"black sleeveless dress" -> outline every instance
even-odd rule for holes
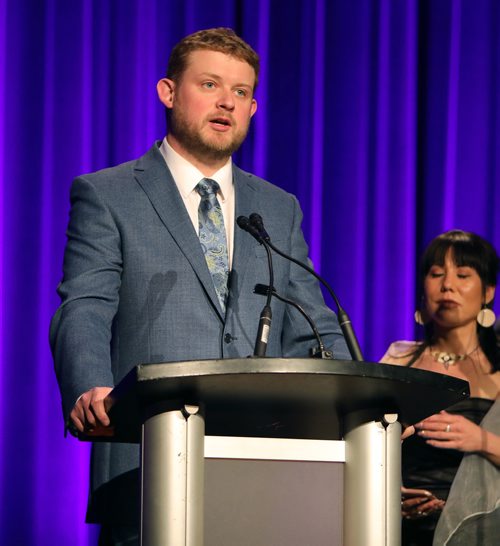
[[[456,450],[435,448],[426,444],[424,439],[415,434],[407,439],[402,443],[402,475],[404,487],[429,490],[439,498],[446,501],[450,488],[463,456],[463,452]],[[402,532],[402,546],[432,546],[433,534],[441,512],[436,512],[418,519],[409,520],[403,519]],[[469,398],[447,409],[448,412],[461,415],[479,424],[492,405],[494,401],[481,398]]]

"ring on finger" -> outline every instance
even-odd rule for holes
[[[451,432],[451,425],[449,422],[446,426],[445,431],[447,433]]]

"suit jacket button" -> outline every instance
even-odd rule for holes
[[[233,339],[231,335],[232,334],[226,333],[224,337],[224,339],[225,343],[230,344]]]

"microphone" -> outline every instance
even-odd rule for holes
[[[251,213],[249,219],[250,223],[257,231],[262,239],[269,243],[271,242],[270,237],[264,227],[263,220],[260,215],[256,213]]]
[[[272,319],[272,313],[271,304],[272,292],[268,290],[266,303],[260,314],[259,322],[254,349],[254,356],[259,357],[264,357],[266,353]],[[267,253],[269,273],[269,285],[274,286],[274,274],[271,251],[267,242],[261,236],[258,230],[252,225],[247,217],[243,216],[239,216],[236,221],[239,227],[250,234],[261,244],[265,247]]]
[[[315,336],[318,343],[317,347],[311,349],[311,356],[319,358],[332,359],[333,355],[332,351],[327,350],[326,351],[320,335],[315,324],[311,318],[299,304],[282,296],[276,291],[274,287],[271,290],[268,286],[261,284],[256,284],[254,288],[254,293],[261,295],[267,295],[271,292],[273,297],[275,297],[281,301],[292,306],[298,310],[307,321],[311,328]]]
[[[341,306],[339,301],[329,283],[318,274],[309,266],[284,253],[273,245],[268,234],[265,230],[262,218],[258,213],[252,213],[249,218],[249,222],[257,233],[254,237],[258,236],[261,241],[269,246],[273,250],[282,257],[291,261],[306,270],[318,279],[326,288],[335,302],[338,310],[338,320],[346,341],[351,356],[354,361],[364,361],[362,354],[349,317],[346,312]]]
[[[265,243],[264,242],[263,238],[262,238],[258,229],[252,225],[248,217],[243,216],[239,216],[236,221],[239,227],[245,231],[249,233],[261,244]]]

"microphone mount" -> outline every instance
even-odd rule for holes
[[[316,338],[318,344],[317,347],[311,349],[311,356],[316,358],[329,359],[333,359],[333,352],[325,349],[323,342],[315,324],[311,318],[299,304],[291,300],[280,295],[274,288],[270,289],[270,287],[262,284],[256,284],[254,288],[254,294],[267,295],[270,293],[279,300],[296,308],[306,320],[310,326]]]

